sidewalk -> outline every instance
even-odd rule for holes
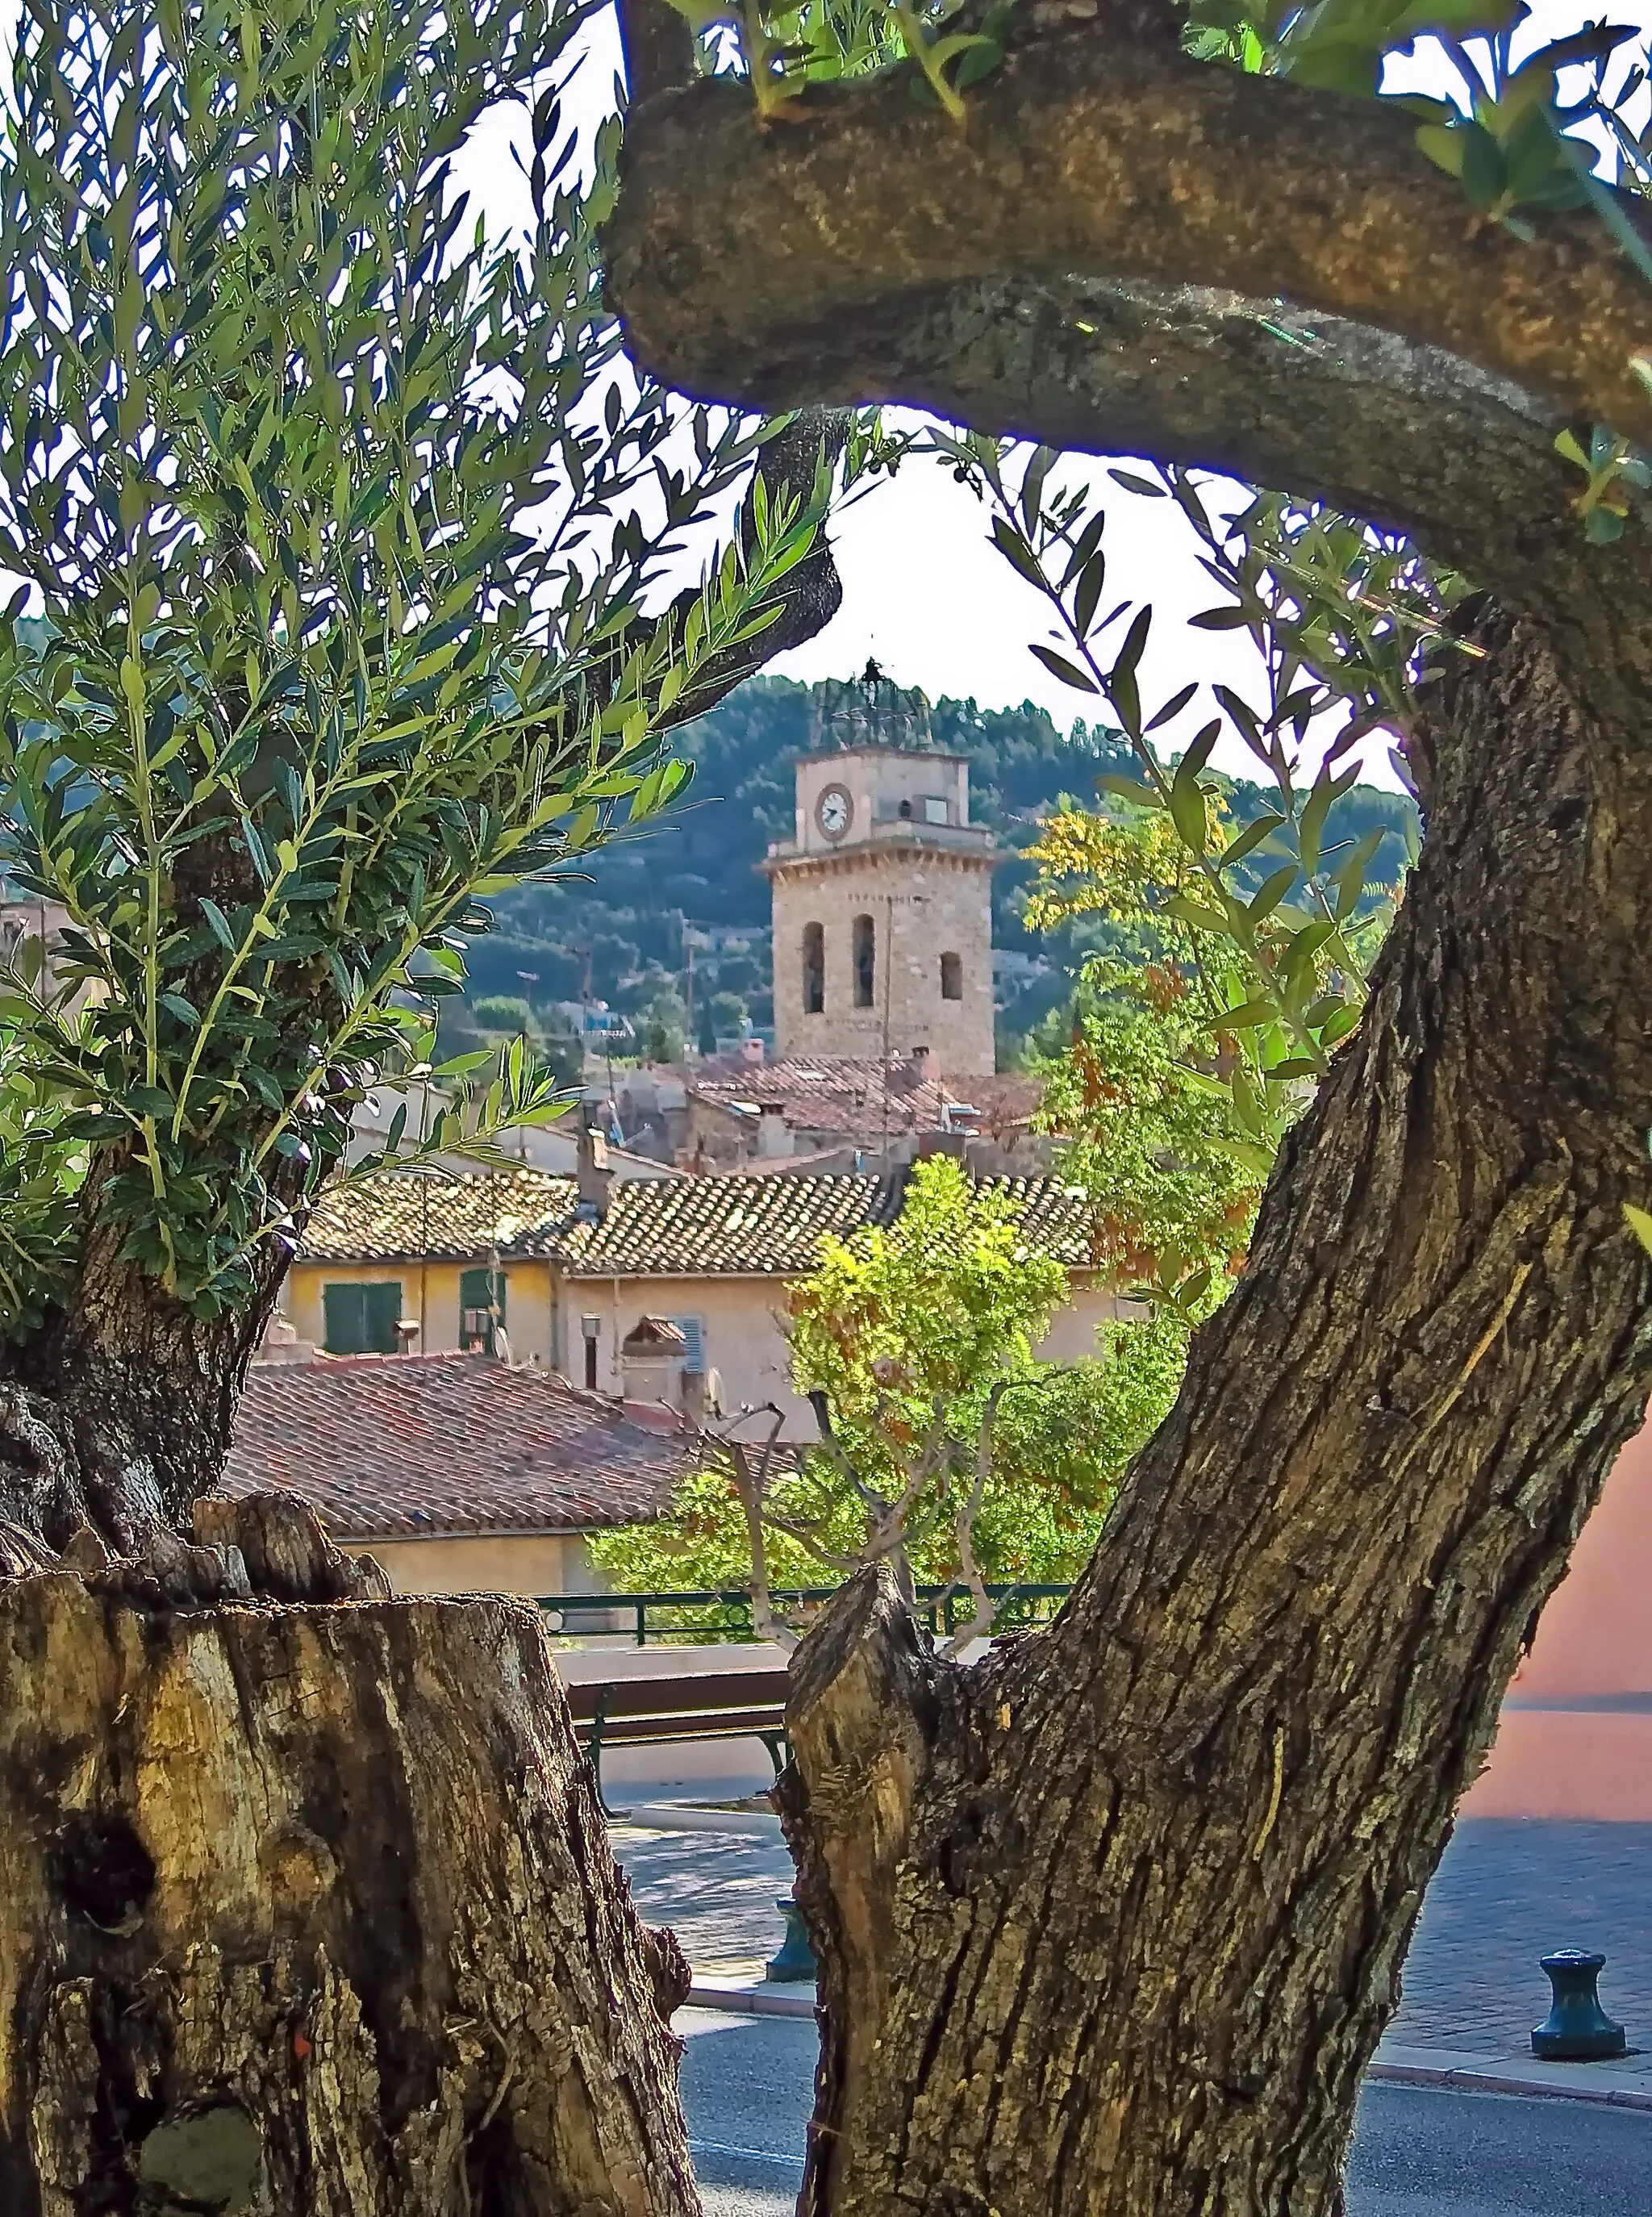
[[[1560,1823],[1482,1818],[1460,1823],[1429,1891],[1405,1967],[1402,2003],[1370,2070],[1373,2078],[1529,2094],[1554,2094],[1652,2110],[1652,1825]],[[782,1936],[776,1898],[790,1892],[792,1866],[777,1827],[772,1837],[613,1828],[613,1845],[644,1919],[674,1927],[695,1971],[695,2000],[703,2005],[811,2015],[812,1988],[763,1984],[763,1966]],[[1547,2011],[1549,1992],[1538,1956],[1565,1944],[1600,1948],[1609,1959],[1600,1987],[1607,2013],[1626,2025],[1631,2053],[1618,2061],[1583,2065],[1541,2064],[1530,2053],[1530,2029]]]

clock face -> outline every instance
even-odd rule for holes
[[[816,820],[823,836],[833,841],[841,840],[848,831],[853,818],[853,802],[849,792],[841,785],[835,784],[824,789],[818,798],[816,808]]]

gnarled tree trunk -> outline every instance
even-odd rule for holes
[[[673,2217],[698,2208],[675,2096],[675,2046],[665,2021],[687,1985],[674,1942],[641,1928],[612,1860],[588,1767],[576,1750],[536,1611],[506,1599],[391,1601],[372,1572],[338,1556],[293,1504],[202,1504],[201,1541],[236,1551],[260,1588],[312,1597],[178,1609],[136,1601],[117,1572],[43,1572],[0,1585],[0,2206],[21,2217],[201,2210],[257,2217]]]
[[[1652,1384],[1647,1260],[1622,1226],[1622,1201],[1645,1196],[1652,1066],[1643,949],[1652,904],[1652,756],[1633,651],[1596,671],[1593,699],[1564,674],[1542,628],[1488,612],[1433,721],[1430,830],[1360,1028],[1276,1169],[1243,1281],[1197,1337],[1174,1414],[1138,1460],[1095,1558],[1057,1623],[961,1671],[922,1652],[885,1578],[861,1575],[795,1660],[786,1817],[823,1969],[826,2040],[804,2208],[823,2217],[1187,2217],[1213,2209],[1319,2217],[1340,2206],[1339,2170],[1360,2073],[1396,2000],[1402,1953],[1458,1800],[1487,1748],[1517,1652]]]

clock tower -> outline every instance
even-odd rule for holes
[[[772,844],[763,865],[773,894],[776,1049],[781,1059],[903,1058],[925,1047],[949,1081],[994,1070],[990,878],[999,856],[990,831],[970,824],[967,760],[944,753],[862,746],[803,757],[797,765],[795,837]]]

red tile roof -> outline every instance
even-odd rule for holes
[[[919,1076],[908,1059],[829,1058],[814,1063],[797,1058],[749,1066],[724,1058],[700,1064],[689,1081],[695,1096],[724,1110],[751,1109],[772,1103],[780,1107],[788,1125],[798,1130],[822,1131],[865,1139],[891,1133],[942,1129],[948,1104],[970,1099],[967,1080],[948,1084],[941,1077]]]
[[[347,1540],[594,1529],[656,1515],[697,1452],[692,1436],[636,1423],[609,1402],[542,1371],[476,1355],[446,1353],[420,1356],[363,1356],[254,1366],[248,1375],[224,1483],[232,1495],[287,1487],[311,1503],[331,1535]]]
[[[823,1233],[846,1237],[864,1224],[890,1224],[900,1211],[904,1177],[786,1171],[784,1160],[773,1170],[675,1179],[614,1181],[603,1218],[577,1206],[574,1181],[520,1170],[497,1178],[378,1173],[321,1195],[305,1232],[299,1259],[305,1263],[402,1261],[417,1257],[417,1234],[428,1225],[431,1259],[481,1260],[495,1240],[504,1261],[547,1257],[575,1277],[721,1275],[796,1276],[815,1269]],[[1007,1190],[1015,1201],[1030,1239],[1072,1267],[1086,1267],[1094,1260],[1093,1213],[1081,1192],[1052,1176],[987,1178],[983,1185]]]
[[[435,1168],[376,1172],[340,1179],[320,1194],[304,1232],[300,1254],[306,1262],[398,1261],[419,1259],[467,1261],[485,1256],[493,1246],[512,1256],[544,1251],[532,1244],[535,1234],[569,1218],[577,1197],[576,1179],[522,1166],[459,1173]]]

